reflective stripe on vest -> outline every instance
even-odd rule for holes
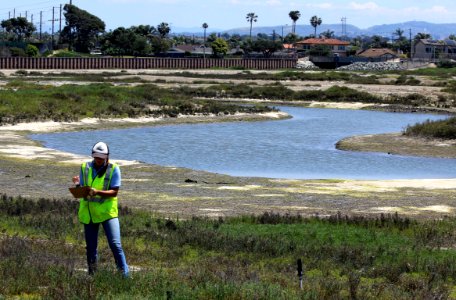
[[[92,197],[88,197],[80,200],[80,204],[78,214],[80,222],[84,224],[95,223],[100,223],[112,218],[118,217],[118,201],[117,197],[107,197],[96,196]],[[90,162],[82,163],[81,170],[84,182],[84,186],[92,187],[98,190],[109,190],[113,173],[118,166],[115,164],[108,164],[103,175],[92,177],[94,170],[90,166]]]

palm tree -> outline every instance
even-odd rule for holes
[[[256,22],[258,17],[254,12],[251,12],[246,15],[247,22],[248,21],[250,24],[250,40],[252,36],[252,28],[253,22]]]
[[[321,37],[322,36],[329,39],[330,38],[334,38],[335,36],[335,35],[334,31],[333,31],[329,29],[327,30],[326,31],[321,33]]]
[[[378,35],[373,35],[372,38],[370,46],[370,48],[382,48],[384,46],[386,42],[384,38]]]
[[[419,32],[421,33],[417,33],[414,38],[415,41],[418,41],[422,39],[430,39],[432,38],[430,34],[428,33],[423,33]]]
[[[292,20],[293,21],[292,32],[294,35],[296,28],[296,23],[298,19],[299,19],[301,15],[299,11],[290,11],[289,14],[289,16]]]
[[[316,16],[314,16],[310,19],[310,23],[313,28],[314,26],[314,37],[316,37],[316,31],[318,26],[321,25],[322,21],[322,19]]]
[[[204,59],[205,57],[206,41],[206,29],[208,28],[208,24],[207,23],[204,23],[203,22],[202,27],[204,30],[204,43],[203,54]]]
[[[398,40],[402,40],[404,32],[405,31],[400,28],[397,28],[394,32],[393,34],[397,36],[398,38]]]
[[[208,28],[208,24],[207,23],[203,23],[202,26],[202,27],[204,30],[204,44],[206,44],[206,29]]]
[[[157,27],[157,29],[161,37],[164,38],[168,35],[171,30],[168,23],[164,22],[161,22]]]

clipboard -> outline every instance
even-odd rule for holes
[[[76,198],[84,198],[88,196],[91,188],[88,186],[85,186],[81,187],[73,187],[69,188],[69,190],[75,199]]]

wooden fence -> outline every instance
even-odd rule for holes
[[[292,68],[296,66],[296,59],[227,59],[195,58],[117,58],[111,57],[77,58],[40,58],[18,57],[0,57],[0,69],[196,69],[219,68],[238,68],[266,70]]]

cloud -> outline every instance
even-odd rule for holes
[[[271,6],[278,6],[282,5],[282,2],[278,0],[270,0],[266,1],[267,4]]]
[[[379,10],[380,8],[381,7],[374,2],[359,3],[355,2],[352,2],[349,4],[350,8],[357,10]]]
[[[432,7],[427,11],[430,13],[431,13],[448,14],[449,12],[449,11],[446,7],[442,6],[434,6]]]
[[[400,15],[406,15],[414,19],[423,19],[431,21],[437,17],[437,21],[438,19],[444,16],[448,16],[452,14],[453,13],[444,6],[434,6],[426,8],[422,8],[415,6],[409,6],[395,12],[395,15],[399,16]]]
[[[190,1],[188,0],[101,0],[101,2],[108,4],[118,3],[121,4],[177,4],[186,3]]]
[[[253,6],[253,5],[260,6],[281,6],[282,4],[283,3],[279,0],[269,0],[265,1],[253,0],[230,0],[229,3],[234,5]]]
[[[326,9],[331,9],[336,7],[331,3],[321,3],[317,4],[310,4],[306,6],[313,8]]]

